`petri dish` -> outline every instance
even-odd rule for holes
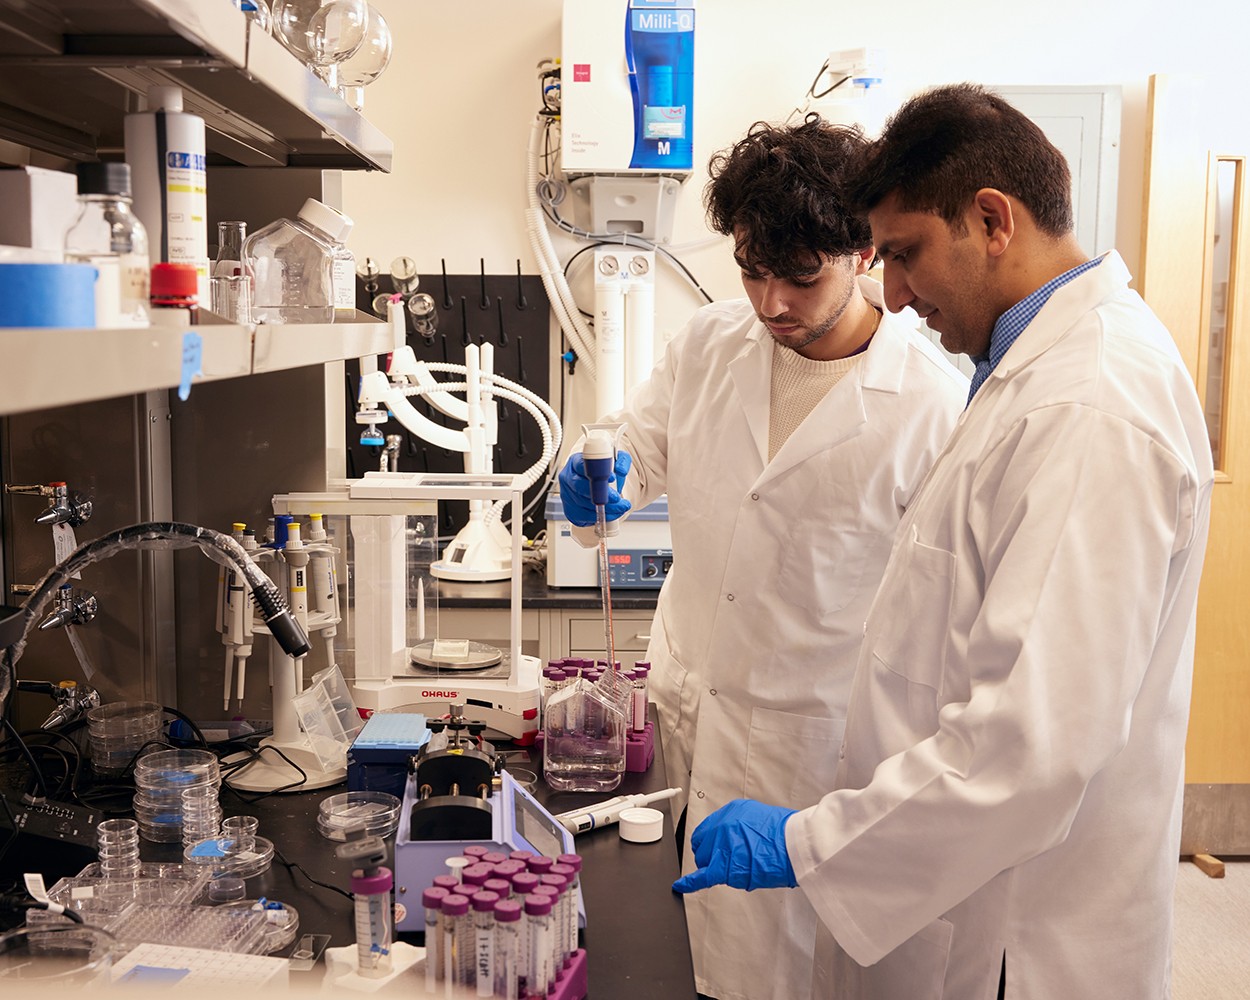
[[[266,917],[263,948],[265,953],[271,954],[291,944],[295,939],[299,926],[299,914],[295,907],[278,901],[247,899],[241,899],[222,904],[222,908],[228,908],[237,910],[262,912]]]
[[[0,981],[9,984],[2,988],[7,991],[15,988],[16,983],[60,987],[70,985],[86,985],[98,980],[105,981],[115,956],[120,954],[118,942],[114,935],[98,927],[75,924],[22,926],[0,934]]]
[[[274,856],[274,844],[266,838],[257,836],[252,850],[236,851],[233,838],[221,836],[201,840],[186,847],[183,855],[185,864],[199,866],[212,872],[214,879],[226,875],[248,878],[268,871]]]
[[[397,828],[401,804],[400,799],[389,793],[366,790],[357,790],[330,796],[321,802],[317,822],[318,828],[324,838],[341,842],[347,839],[346,830],[363,822],[366,834],[381,837],[389,836]]]

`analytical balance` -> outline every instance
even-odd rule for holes
[[[322,513],[346,558],[340,577],[349,581],[340,642],[353,645],[354,670],[351,695],[363,715],[375,711],[419,712],[437,719],[451,702],[465,705],[491,729],[526,746],[538,733],[540,666],[537,658],[521,654],[521,531],[515,520],[511,531],[510,646],[504,651],[466,637],[440,635],[438,629],[438,591],[431,567],[438,559],[438,503],[451,500],[510,501],[514,511],[521,510],[522,477],[503,475],[385,473],[372,471],[337,493],[289,494],[274,497],[274,512],[299,515]]]

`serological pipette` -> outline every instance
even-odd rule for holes
[[[609,500],[609,492],[615,476],[616,448],[612,437],[606,430],[595,430],[588,433],[582,451],[585,472],[591,486],[591,498],[596,510],[595,534],[598,539],[602,604],[605,634],[605,648],[610,669],[615,669],[614,634],[612,620],[609,565],[606,540],[609,533],[606,517],[606,506]]]

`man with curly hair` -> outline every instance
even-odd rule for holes
[[[899,522],[962,411],[969,383],[910,322],[884,312],[881,285],[865,275],[874,258],[870,229],[847,210],[841,189],[845,166],[865,141],[859,132],[811,118],[793,128],[756,124],[737,145],[712,157],[705,199],[711,227],[731,238],[747,297],[706,306],[673,338],[650,379],[631,394],[623,411],[603,417],[628,424],[620,448],[632,458],[615,511],[668,494],[675,563],[660,596],[648,654],[670,784],[683,789],[690,830],[725,800],[746,795],[792,809],[813,805],[833,786],[850,685],[867,615]],[[788,888],[749,895],[723,888],[687,898],[686,909],[697,985],[703,994],[727,1000],[802,1000],[810,996],[817,917],[802,893]],[[566,516],[585,525],[594,521],[578,454],[560,476]]]

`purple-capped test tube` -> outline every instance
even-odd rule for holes
[[[442,899],[440,909],[440,926],[442,930],[445,978],[450,980],[456,985],[471,985],[475,980],[471,978],[473,973],[473,934],[469,898],[456,893],[450,893]]]
[[[426,958],[425,977],[427,994],[435,991],[435,983],[443,979],[442,946],[442,937],[439,926],[439,918],[442,900],[450,894],[446,888],[436,886],[423,890],[422,901],[425,913],[425,938]]]
[[[493,994],[494,986],[495,917],[494,908],[499,899],[497,893],[486,891],[478,891],[471,897],[470,902],[473,913],[474,939],[474,979],[478,997],[488,997]]]
[[[524,908],[529,932],[527,936],[530,943],[529,972],[527,979],[525,997],[529,1000],[545,1000],[554,979],[554,969],[551,956],[552,926],[552,899],[546,894],[532,893],[524,897]]]
[[[494,872],[493,866],[483,864],[467,866],[461,873],[461,881],[467,886],[472,886],[478,889],[482,888],[487,880],[493,876]]]
[[[570,954],[578,949],[580,871],[582,860],[579,855],[566,854],[558,856],[557,863],[553,865],[550,874],[563,875],[568,881],[568,923],[566,927],[567,938],[565,944],[565,951]]]
[[[517,873],[511,877],[514,895],[523,896],[533,891],[536,886],[540,884],[540,877],[530,872],[523,871]]]
[[[542,875],[549,871],[552,866],[555,862],[554,858],[543,856],[535,856],[526,860],[527,869],[534,874]]]
[[[558,899],[554,914],[553,929],[553,951],[561,965],[568,960],[570,952],[568,947],[571,897],[569,877],[560,873],[550,872],[542,875],[540,889],[544,887],[555,887],[558,891]]]
[[[519,860],[505,859],[494,866],[496,874],[500,877],[505,878],[509,878],[519,872],[526,871],[527,867],[524,861]]]

